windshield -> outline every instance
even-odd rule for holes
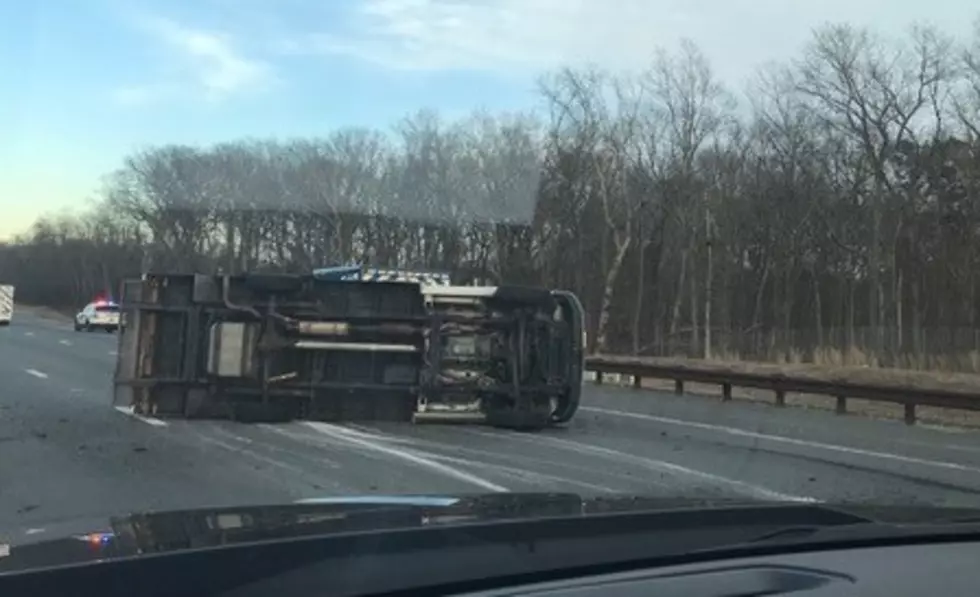
[[[55,528],[52,521],[93,520],[135,511],[373,496],[529,492],[881,504],[980,506],[980,26],[980,8],[968,2],[726,2],[486,0],[95,1],[6,3],[0,15],[0,533]]]

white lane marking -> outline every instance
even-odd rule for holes
[[[59,344],[67,346],[71,346],[72,344],[70,341],[63,339],[59,341]]]
[[[487,462],[478,462],[480,466],[487,469],[494,469],[505,475],[527,483],[544,486],[544,480],[554,484],[562,484],[579,486],[589,490],[604,493],[617,493],[616,489],[603,485],[595,484],[564,477],[557,476]],[[435,460],[466,466],[475,463],[465,459],[438,454],[430,453],[429,457]]]
[[[497,451],[479,450],[458,445],[448,445],[425,439],[404,437],[387,434],[372,428],[353,424],[344,426],[345,430],[358,432],[360,436],[391,444],[411,445],[414,453],[423,453],[429,459],[467,466],[475,466],[496,470],[506,476],[516,478],[521,481],[538,484],[543,480],[580,486],[590,490],[607,493],[617,491],[608,486],[584,482],[568,477],[545,474],[531,469],[520,469],[491,462],[495,460],[513,460]],[[345,443],[332,437],[320,439],[301,433],[292,432],[270,425],[260,425],[260,427],[300,442],[325,448],[330,448]],[[593,474],[597,472],[585,466],[577,466],[568,462],[562,462],[525,455],[522,459],[522,465],[536,464],[555,469],[563,469],[579,473]],[[609,471],[597,471],[604,476],[616,478],[621,481],[632,482],[636,479],[631,476]],[[458,455],[469,454],[475,458],[469,459],[441,455],[437,450],[448,450]],[[668,487],[668,484],[649,481],[652,485]]]
[[[301,468],[285,462],[259,454],[253,451],[243,447],[234,445],[224,441],[201,434],[196,434],[201,441],[223,448],[236,454],[247,456],[264,463],[301,475],[305,474],[305,471]]]
[[[31,331],[27,331],[26,333],[25,331],[25,336],[32,337],[36,334],[35,333]]]
[[[604,456],[619,462],[630,462],[651,470],[696,478],[717,485],[727,485],[739,493],[774,500],[813,503],[818,503],[822,501],[812,497],[784,493],[746,482],[686,467],[672,463],[640,456],[604,447],[576,442],[559,438],[542,436],[530,438],[520,438],[529,441],[550,444],[567,448],[572,451],[588,455]]]
[[[25,369],[26,373],[41,379],[46,379],[49,377],[46,373],[39,371],[35,369]]]
[[[111,350],[107,353],[111,356],[117,356],[118,352],[115,350]]]
[[[115,406],[114,408],[119,412],[132,417],[143,422],[153,426],[162,427],[168,426],[168,423],[162,420],[156,418],[140,415],[135,413],[133,407]]]
[[[527,467],[533,464],[552,470],[562,469],[577,474],[600,475],[631,483],[636,481],[634,476],[610,470],[596,470],[589,466],[524,454],[519,463],[526,468],[519,469],[504,465],[494,464],[494,460],[502,460],[509,464],[513,463],[513,458],[498,450],[469,448],[459,444],[466,441],[453,439],[453,444],[440,443],[429,439],[400,437],[386,434],[373,436],[388,443],[410,444],[416,449],[423,449],[430,458],[441,460],[452,458],[436,453],[440,450],[447,450],[456,455],[455,462],[472,465],[477,463],[481,466],[511,471],[513,476],[517,475],[516,470],[524,481],[534,478],[544,478],[606,491],[615,491],[608,486],[582,482],[569,477],[562,477],[545,474]],[[476,435],[509,441],[509,434],[496,434],[483,432]],[[377,430],[352,424],[345,427],[363,431],[366,435],[381,432]],[[668,484],[646,479],[646,484],[667,488]],[[461,434],[472,433],[473,429],[453,429]],[[465,454],[473,455],[473,459],[463,459],[458,457]]]
[[[797,446],[881,459],[958,471],[980,473],[980,468],[954,463],[938,461],[838,445],[749,431],[725,426],[687,421],[651,415],[591,407],[582,407],[581,410],[693,428],[736,436]]]
[[[397,458],[405,460],[448,476],[480,487],[495,492],[509,492],[507,488],[459,469],[443,464],[425,456],[420,452],[402,449],[372,440],[372,436],[338,426],[320,422],[306,421],[305,425],[325,435]]]
[[[592,491],[611,493],[617,491],[607,486],[585,482],[566,477],[551,475],[528,469],[522,469],[491,462],[488,458],[508,460],[506,456],[502,457],[500,453],[467,448],[457,445],[448,446],[437,442],[420,438],[410,438],[392,435],[377,429],[355,424],[347,424],[341,428],[346,432],[362,438],[389,444],[412,445],[410,449],[415,455],[424,454],[427,459],[470,467],[476,466],[486,469],[493,469],[508,477],[521,481],[539,485],[544,481],[580,486]],[[566,463],[559,463],[527,456],[522,460],[522,464],[537,463],[556,468],[564,466],[582,471],[593,472],[585,467],[568,467]],[[282,430],[268,426],[269,430],[289,436],[294,436]],[[456,456],[442,455],[438,450],[451,450]],[[474,455],[477,459],[469,459],[460,457],[466,453]],[[301,435],[295,438],[303,442]]]
[[[296,441],[324,449],[349,448],[351,444],[338,436],[330,436],[318,433],[312,433],[287,427],[280,427],[273,424],[258,424],[257,427],[265,431],[278,434]],[[378,440],[388,444],[397,443],[416,444],[406,438],[384,437],[379,437]],[[365,457],[384,459],[385,455],[380,453],[371,453],[359,452]]]
[[[278,453],[283,453],[295,458],[302,458],[313,461],[321,468],[325,468],[340,469],[339,464],[320,455],[314,458],[298,452],[280,447],[271,445],[271,443],[262,441],[257,442],[251,438],[232,433],[215,425],[208,427],[212,433],[246,445],[259,445],[265,450]],[[275,430],[271,425],[262,425],[261,429],[269,430],[271,428]]]
[[[45,532],[45,528],[30,528],[25,531],[25,535],[32,535],[39,534]]]

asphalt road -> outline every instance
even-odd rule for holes
[[[282,502],[331,495],[508,491],[562,491],[590,494],[618,492],[672,496],[743,496],[783,500],[980,505],[980,432],[918,427],[833,413],[735,402],[724,404],[715,399],[589,385],[582,410],[568,427],[530,435],[480,427],[414,426],[408,424],[338,425],[308,422],[256,426],[225,421],[179,421],[136,418],[109,405],[117,335],[74,332],[69,324],[18,314],[10,328],[0,328],[0,535],[42,534],[138,510]]]

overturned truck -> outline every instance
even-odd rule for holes
[[[518,429],[537,429],[570,421],[579,404],[583,369],[583,310],[573,293],[512,286],[459,286],[412,281],[370,281],[325,270],[311,275],[242,275],[154,274],[123,282],[121,331],[114,383],[114,404],[156,417],[227,418],[243,421],[272,421],[302,419],[337,422],[358,421],[469,422]]]

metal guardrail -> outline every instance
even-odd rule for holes
[[[829,379],[821,379],[819,374],[756,373],[730,370],[722,365],[695,362],[680,364],[658,362],[654,359],[594,355],[586,358],[586,371],[594,373],[597,385],[603,383],[604,377],[617,376],[626,377],[630,385],[640,389],[644,378],[674,380],[675,394],[683,395],[685,382],[718,385],[722,388],[722,401],[731,401],[733,387],[753,388],[774,391],[776,406],[785,406],[786,393],[795,393],[831,396],[836,398],[836,413],[847,414],[847,398],[894,403],[904,405],[904,423],[911,425],[916,423],[916,406],[926,406],[980,412],[980,386],[974,390],[915,387]]]

